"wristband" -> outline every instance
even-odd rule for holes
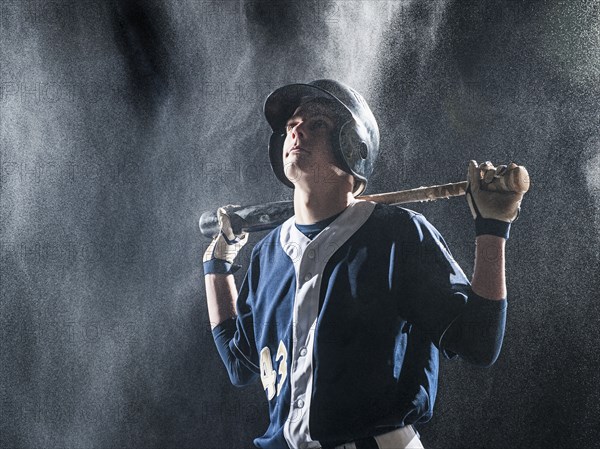
[[[203,263],[204,273],[205,275],[210,274],[233,274],[241,268],[241,265],[233,264],[221,259],[215,259],[210,260]]]
[[[492,235],[497,236],[503,238],[507,240],[509,238],[509,234],[511,223],[499,220],[493,219],[483,218],[479,215],[475,220],[476,236],[485,235]]]

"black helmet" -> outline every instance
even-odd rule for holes
[[[369,107],[363,97],[356,91],[350,87],[340,82],[327,79],[323,79],[304,84],[292,84],[281,87],[273,92],[267,97],[264,107],[264,112],[267,120],[273,131],[269,144],[269,155],[272,167],[278,179],[291,188],[295,187],[284,174],[282,150],[286,135],[285,125],[296,109],[302,104],[317,98],[322,98],[334,101],[349,113],[342,121],[337,142],[333,142],[334,153],[341,163],[344,170],[355,177],[354,196],[360,195],[364,190],[378,154],[379,146],[379,132],[377,123]]]

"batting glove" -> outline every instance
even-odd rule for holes
[[[243,246],[248,242],[248,233],[244,232],[236,236],[232,229],[230,218],[227,213],[225,208],[218,208],[217,215],[220,227],[220,233],[214,238],[204,254],[203,261],[203,265],[205,274],[231,274],[238,270],[242,266],[234,264],[234,260]]]
[[[490,162],[483,163],[478,166],[476,161],[472,160],[469,164],[468,171],[468,186],[466,192],[466,198],[475,222],[477,236],[486,234],[493,235],[508,239],[511,222],[516,220],[519,214],[521,201],[524,193],[505,191],[494,191],[486,189],[486,185],[492,183],[494,179],[504,175],[507,170],[516,167],[514,163],[508,167],[504,165],[496,167]]]

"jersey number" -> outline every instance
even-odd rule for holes
[[[287,350],[282,340],[280,341],[276,356],[276,361],[277,363],[280,359],[278,373],[280,377],[276,387],[277,374],[273,368],[270,349],[268,347],[264,347],[261,351],[260,357],[261,373],[261,380],[269,401],[275,397],[275,393],[279,396],[284,382],[287,376]]]

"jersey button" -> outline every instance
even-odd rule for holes
[[[304,347],[302,347],[299,352],[300,357],[301,356],[305,356],[307,353],[307,349]]]
[[[312,275],[310,272],[308,273],[304,276],[304,281],[307,282],[311,279]]]
[[[298,399],[300,400],[297,400],[296,404],[297,408],[301,408],[300,409],[304,407],[304,401],[302,399]]]
[[[315,255],[315,251],[313,250],[309,250],[309,253],[308,251],[307,255],[309,259],[314,259]]]

